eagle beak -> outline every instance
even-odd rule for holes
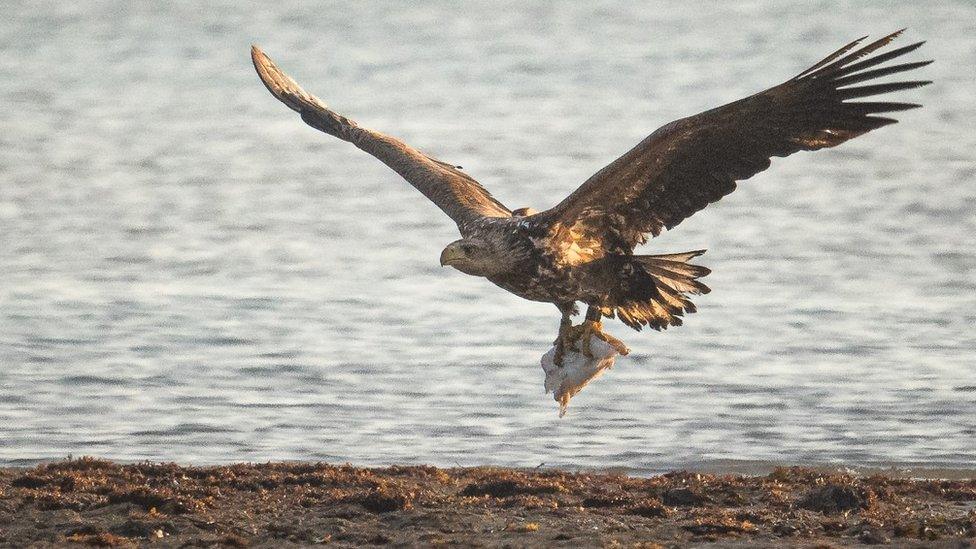
[[[465,258],[465,256],[460,248],[452,244],[447,246],[442,252],[440,256],[440,266],[446,266],[451,264],[451,263]]]

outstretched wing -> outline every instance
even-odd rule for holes
[[[852,102],[848,100],[926,85],[929,81],[904,81],[884,84],[856,85],[873,79],[922,67],[932,61],[927,61],[874,67],[917,49],[923,41],[858,61],[896,38],[902,30],[854,51],[850,51],[865,38],[857,39],[785,83],[736,102],[664,125],[621,157],[588,179],[579,189],[549,211],[542,213],[567,237],[601,248],[608,253],[629,253],[635,245],[645,242],[647,233],[657,236],[664,228],[672,228],[686,218],[736,189],[736,183],[770,167],[770,157],[833,146],[896,121],[876,114],[916,108],[917,104],[886,102]]]
[[[476,181],[450,164],[437,160],[426,155],[395,138],[360,126],[353,121],[331,110],[320,100],[307,92],[274,64],[268,56],[256,46],[252,46],[252,60],[259,76],[269,91],[278,99],[290,108],[301,114],[301,118],[309,125],[326,133],[350,142],[382,161],[424,194],[460,226],[483,217],[511,217],[511,212]]]

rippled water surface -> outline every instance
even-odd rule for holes
[[[976,467],[976,152],[974,88],[976,9],[968,2],[915,3],[763,2],[713,4],[707,12],[659,4],[508,4],[306,3],[287,0],[245,9],[237,3],[30,2],[5,8],[0,28],[0,464],[86,454],[116,458],[213,462],[288,459],[389,463],[556,465],[651,470],[731,461]],[[635,351],[579,396],[561,421],[551,397],[543,395],[539,358],[556,334],[556,308],[520,300],[485,282],[438,266],[438,252],[458,235],[450,221],[386,167],[354,148],[308,128],[264,91],[248,62],[248,46],[258,42],[287,70],[341,112],[464,167],[510,206],[548,207],[658,126],[785,80],[854,37],[909,27],[903,42],[930,40],[913,59],[936,58],[920,75],[937,83],[900,96],[927,106],[901,115],[902,122],[833,150],[787,158],[646,248],[657,252],[705,248],[711,294],[696,299],[700,311],[677,330],[637,334],[612,321],[607,325]]]

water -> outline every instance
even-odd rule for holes
[[[5,7],[0,41],[0,464],[82,455],[206,463],[279,459],[349,461],[359,464],[413,463],[626,468],[641,471],[713,464],[766,462],[973,467],[976,426],[976,134],[972,131],[976,9],[964,1],[925,8],[826,1],[713,5],[707,12],[662,5],[433,4],[419,10],[404,3],[324,5],[280,0],[267,7],[242,9],[236,2],[159,4],[34,2]],[[891,126],[835,150],[789,157],[647,247],[650,252],[706,248],[712,294],[695,299],[701,311],[668,333],[633,333],[618,323],[607,323],[635,352],[574,400],[566,419],[544,394],[538,360],[556,334],[557,309],[522,300],[436,263],[441,247],[458,236],[451,222],[387,168],[352,147],[309,129],[267,94],[249,67],[248,46],[254,41],[314,92],[353,118],[463,166],[510,206],[548,207],[659,125],[787,79],[853,37],[887,32],[911,24],[904,41],[931,40],[914,59],[938,59],[919,75],[937,83],[900,96],[927,105]]]

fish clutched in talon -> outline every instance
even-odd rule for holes
[[[580,325],[572,325],[571,321],[567,319],[561,323],[559,334],[554,342],[555,350],[553,361],[557,366],[562,366],[567,350],[576,351],[591,360],[595,356],[591,349],[593,337],[606,343],[618,354],[622,356],[628,355],[630,350],[622,341],[604,331],[602,323],[598,320],[587,319]]]
[[[598,322],[587,321],[577,326],[568,325],[561,331],[562,335],[550,350],[541,357],[541,366],[545,374],[544,386],[547,393],[552,393],[554,398],[559,404],[559,416],[563,417],[567,410],[570,400],[591,382],[613,367],[616,357],[627,351],[626,347],[618,340],[602,332]]]

